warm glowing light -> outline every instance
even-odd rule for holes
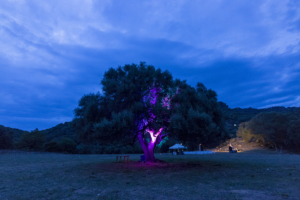
[[[151,143],[155,143],[157,138],[161,133],[163,130],[163,128],[160,128],[158,132],[155,134],[154,135],[154,130],[151,130],[147,129],[147,131],[150,135],[151,139]]]

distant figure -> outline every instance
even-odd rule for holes
[[[199,146],[199,151],[203,151],[203,145],[201,143]]]
[[[232,152],[233,148],[232,142],[231,144],[230,142],[229,151],[230,152]]]

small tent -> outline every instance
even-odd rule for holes
[[[176,154],[184,154],[182,152],[188,148],[186,147],[185,147],[179,144],[174,144],[176,145],[172,146],[169,148],[171,153],[176,152]]]

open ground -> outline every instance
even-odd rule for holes
[[[30,153],[10,153],[0,154],[0,199],[109,199],[265,199],[300,199],[300,155],[280,154],[262,150],[252,151],[235,154],[223,153],[218,153],[210,155],[189,155],[173,156],[169,154],[156,154],[156,158],[165,161],[165,163],[146,164],[138,162],[140,155],[130,155],[130,163],[116,162],[116,155],[81,155]]]

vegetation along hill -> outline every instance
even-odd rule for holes
[[[75,115],[73,120],[42,131],[36,129],[31,132],[0,126],[0,149],[14,149],[34,151],[60,152],[69,153],[103,153],[107,154],[118,153],[144,153],[149,161],[155,161],[153,152],[167,152],[169,147],[177,143],[182,143],[192,150],[197,150],[199,143],[205,144],[207,148],[214,147],[228,139],[238,137],[243,139],[247,142],[258,141],[263,145],[276,149],[286,149],[293,150],[296,146],[300,146],[300,108],[294,107],[274,107],[261,109],[251,108],[230,108],[223,102],[217,101],[217,95],[215,91],[206,88],[202,83],[198,83],[194,88],[183,81],[174,79],[168,71],[162,71],[142,62],[138,65],[126,65],[115,69],[111,68],[105,73],[101,83],[103,87],[103,94],[98,93],[86,94],[80,100],[78,106],[74,111]]]
[[[235,137],[240,123],[249,121],[259,113],[268,112],[290,113],[293,113],[297,115],[300,115],[300,108],[298,107],[285,107],[279,106],[267,108],[258,109],[256,108],[238,108],[240,107],[234,108],[229,108],[227,104],[223,102],[219,101],[218,103],[219,107],[221,110],[226,124],[226,128],[229,133],[231,137]]]

